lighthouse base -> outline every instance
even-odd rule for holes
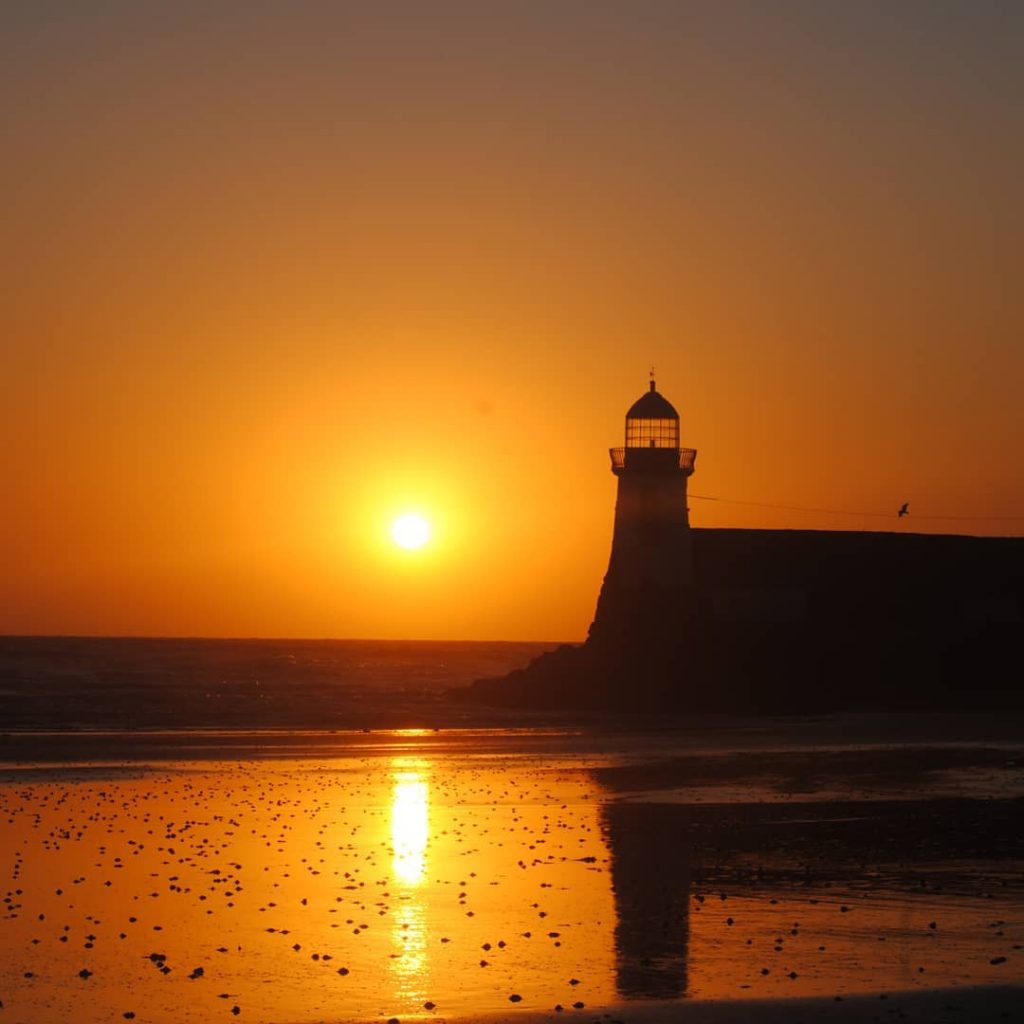
[[[788,531],[694,530],[695,585],[681,588],[603,589],[597,615],[584,645],[559,647],[505,677],[476,681],[462,699],[510,707],[684,713],[794,714],[850,711],[1024,708],[1024,662],[1021,657],[1024,628],[1024,539]]]

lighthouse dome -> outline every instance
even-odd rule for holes
[[[649,391],[643,394],[629,409],[626,415],[627,419],[679,419],[678,413],[669,401],[662,395],[656,391],[655,382],[651,381]]]
[[[656,390],[655,382],[651,380],[649,391],[631,405],[626,415],[625,448],[660,448],[679,449],[679,415],[670,402]]]

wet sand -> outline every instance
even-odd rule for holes
[[[603,1024],[669,1024],[812,1024],[876,1024],[880,1021],[917,1021],[932,1024],[1003,1024],[1020,1019],[1024,1005],[1024,989],[1010,986],[985,987],[859,995],[835,998],[779,999],[774,1000],[658,1002],[598,1008],[581,1012],[576,1019]],[[565,1013],[522,1013],[484,1017],[476,1016],[464,1019],[496,1024],[506,1021],[522,1024],[565,1024]]]
[[[688,1021],[1006,1020],[1020,1015],[1024,995],[1024,753],[1004,721],[987,729],[947,725],[906,742],[867,743],[872,723],[793,722],[640,733],[574,730],[336,733],[7,734],[0,771],[0,990],[4,1018],[21,1022],[138,1020],[158,1022],[458,1019]]]

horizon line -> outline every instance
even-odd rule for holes
[[[87,640],[189,640],[293,642],[386,643],[432,643],[493,644],[582,644],[585,640],[521,639],[456,639],[409,637],[363,637],[231,635],[198,634],[68,633],[0,633],[0,641],[16,639]]]

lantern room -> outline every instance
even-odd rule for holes
[[[625,448],[645,448],[679,449],[679,417],[674,407],[656,389],[655,382],[652,378],[648,391],[630,407],[626,415],[625,428]]]
[[[696,450],[680,447],[679,416],[672,404],[658,392],[653,378],[648,391],[629,408],[625,422],[625,447],[610,449],[613,472],[617,475],[628,469],[644,472],[660,472],[680,470],[687,475],[693,472]]]

